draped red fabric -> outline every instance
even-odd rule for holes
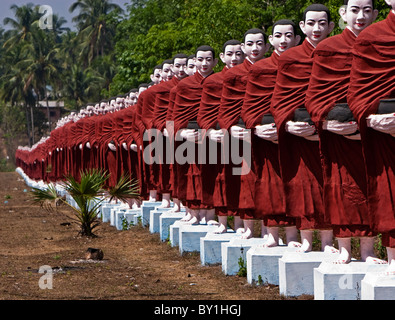
[[[83,160],[86,167],[87,168],[96,168],[96,159],[94,151],[94,149],[90,148],[89,148],[85,145],[89,142],[90,145],[92,145],[95,138],[96,123],[95,119],[97,116],[95,115],[91,115],[93,116],[87,117],[83,120],[85,120],[83,132],[83,142],[82,140],[83,148]]]
[[[172,151],[175,147],[174,134],[174,129],[173,112],[175,99],[177,90],[177,85],[170,90],[169,99],[169,103],[168,108],[166,114],[166,128],[169,134],[170,146],[170,147]],[[176,169],[175,168],[176,164],[171,163],[169,166],[170,174],[169,178],[170,190],[173,198],[178,198],[178,186],[176,182],[178,178],[177,177]]]
[[[46,142],[48,147],[48,151],[51,152],[51,156],[50,154],[49,159],[51,166],[51,170],[48,177],[49,177],[50,181],[55,182],[58,180],[58,174],[57,170],[58,166],[58,159],[59,161],[58,153],[56,149],[58,145],[59,133],[59,128],[57,128],[53,130],[52,131],[49,138]]]
[[[80,178],[81,166],[81,151],[79,147],[81,139],[83,129],[80,121],[82,119],[80,119],[76,121],[75,121],[72,127],[71,127],[69,144],[71,152],[71,157],[72,161],[71,172],[73,176],[78,182]]]
[[[239,122],[242,107],[246,90],[247,76],[252,64],[248,59],[245,59],[243,63],[230,69],[225,75],[220,108],[218,114],[218,121],[221,128],[228,130]]]
[[[335,104],[347,102],[347,92],[350,80],[350,74],[352,62],[352,48],[357,38],[353,32],[346,28],[342,33],[324,40],[314,50],[313,57],[314,61],[309,88],[306,94],[306,107],[319,130],[324,182],[324,194],[325,218],[333,227],[335,237],[349,237],[368,236],[372,235],[369,222],[367,199],[367,188],[365,170],[361,142],[348,139],[342,136],[322,129],[322,124]]]
[[[382,133],[367,127],[366,119],[368,115],[377,113],[379,103],[381,99],[395,98],[395,14],[391,11],[385,20],[373,24],[360,33],[353,48],[353,60],[350,84],[347,97],[350,108],[358,122],[361,136],[367,176],[369,212],[372,227],[375,231],[383,234],[383,245],[390,247],[395,247],[395,208],[394,204],[395,190],[393,186],[395,179],[395,157],[394,153],[395,147],[395,139],[390,135]]]
[[[247,128],[253,129],[257,125],[259,125],[264,114],[270,113],[270,106],[277,74],[277,68],[279,55],[275,52],[268,58],[260,60],[253,65],[249,71],[244,100],[241,111],[242,118],[245,123]]]
[[[160,194],[167,193],[171,193],[170,170],[170,164],[168,162],[166,157],[170,157],[171,147],[170,143],[171,141],[169,137],[162,136],[163,129],[166,127],[166,119],[170,101],[170,93],[173,88],[175,88],[180,81],[177,77],[173,77],[172,79],[163,83],[160,88],[157,92],[155,102],[153,117],[153,127],[157,129],[163,148],[163,153],[159,154],[158,175],[157,187]]]
[[[204,78],[198,71],[195,74],[184,79],[179,82],[176,88],[176,95],[172,112],[172,117],[174,121],[174,127],[175,133],[182,129],[187,127],[189,121],[196,121],[199,109],[202,91],[202,82]]]
[[[123,161],[127,162],[124,165],[125,170],[130,174],[132,178],[140,180],[139,168],[138,157],[138,153],[130,149],[130,145],[134,142],[134,124],[135,110],[135,106],[126,106],[123,113],[123,122],[122,141],[127,144],[128,149],[127,154],[127,158]]]
[[[143,92],[148,92],[144,97],[141,113],[141,119],[147,132],[149,137],[149,141],[147,141],[147,146],[143,149],[148,148],[151,150],[151,144],[156,138],[156,134],[155,130],[150,130],[154,128],[154,123],[155,113],[154,115],[155,107],[155,103],[157,95],[164,90],[166,90],[167,84],[166,82],[162,82],[158,84],[151,87]],[[149,170],[149,179],[146,180],[148,190],[157,190],[159,182],[159,172],[160,170],[158,162],[152,162],[147,168],[145,168]],[[149,155],[154,156],[151,151]],[[148,151],[143,154],[147,155]]]
[[[214,74],[206,78],[203,83],[203,88],[199,110],[197,118],[197,121],[200,127],[201,128],[206,130],[211,129],[215,129],[218,122],[218,118],[219,106],[221,101],[223,84],[224,75],[229,69],[225,66],[222,71]]]
[[[86,117],[79,119],[76,123],[78,130],[76,142],[76,147],[78,150],[80,161],[79,167],[80,167],[79,171],[83,171],[88,168],[89,159],[89,155],[85,151],[85,146],[88,138],[86,137],[87,132],[86,128],[89,117]],[[82,148],[81,150],[80,148],[80,144]]]
[[[166,88],[167,84],[166,82],[162,82],[158,84],[151,87],[144,91],[146,93],[144,96],[141,112],[141,120],[143,123],[145,127],[145,129],[149,129],[153,128],[154,115],[155,107],[155,102],[157,94],[163,90],[164,85]]]
[[[104,169],[109,174],[109,178],[106,182],[107,187],[114,187],[117,181],[116,170],[117,166],[116,165],[116,152],[109,149],[108,144],[112,141],[116,142],[113,135],[113,118],[115,117],[115,113],[110,112],[105,114],[102,118],[102,129],[100,143],[99,148],[102,158],[102,165],[100,168]]]
[[[313,53],[314,62],[311,75],[310,86],[306,94],[306,106],[314,122],[321,125],[336,103],[347,103],[347,94],[350,78],[350,72],[353,58],[351,50],[357,38],[352,31],[346,28],[342,33],[326,39],[319,43]]]
[[[208,207],[212,208],[212,207],[216,208],[216,214],[221,215],[227,211],[223,210],[226,206],[226,195],[224,179],[224,167],[221,163],[222,149],[222,144],[210,141],[208,137],[204,137],[206,145],[206,162],[200,166],[202,183],[202,203]],[[218,121],[218,113],[221,100],[224,75],[229,70],[227,66],[225,66],[222,71],[214,74],[206,78],[203,83],[203,87],[199,110],[197,120],[199,127],[205,130],[214,129],[216,128]],[[212,152],[216,149],[216,163],[210,163],[210,152]],[[221,211],[217,208],[223,208]]]
[[[72,129],[74,125],[74,121],[69,121],[64,127],[64,131],[65,133],[63,137],[63,147],[64,155],[66,159],[65,164],[64,174],[67,175],[72,174],[73,160],[72,154],[73,155],[71,142],[72,142],[73,137],[72,136]]]
[[[272,142],[265,140],[253,135],[252,144],[252,148],[254,164],[253,169],[256,176],[255,193],[254,201],[255,199],[256,218],[264,220],[265,226],[271,227],[272,226],[296,224],[293,219],[286,216],[284,191],[278,157],[278,145]],[[242,117],[247,127],[253,130],[255,126],[260,124],[264,114],[270,113],[270,107],[277,76],[278,61],[279,55],[274,51],[269,58],[261,60],[254,64],[249,71],[245,97],[242,109]]]
[[[144,133],[146,129],[145,125],[142,119],[143,115],[144,100],[147,99],[154,89],[152,89],[156,86],[152,86],[140,93],[138,99],[136,106],[136,110],[134,119],[134,123],[135,141],[138,146],[138,159],[141,173],[140,178],[141,194],[143,198],[147,196],[149,192],[150,173],[150,169],[144,160],[143,155],[145,147],[148,145],[148,141],[144,141]]]
[[[324,218],[322,169],[320,160],[319,143],[314,141],[309,141],[304,138],[289,134],[285,129],[286,121],[294,119],[294,113],[296,109],[305,107],[305,96],[309,83],[313,61],[312,56],[314,48],[306,39],[302,44],[286,51],[279,57],[277,78],[272,100],[271,111],[278,129],[279,155],[282,180],[283,180],[286,204],[286,211],[288,216],[298,218],[298,228],[303,229],[319,229],[325,227]]]
[[[251,143],[247,141],[242,141],[234,138],[229,134],[229,146],[227,155],[230,160],[229,164],[224,165],[224,173],[226,196],[226,203],[229,214],[239,214],[242,219],[249,219],[254,218],[254,197],[255,175],[251,169],[252,161],[249,163],[245,161],[247,156],[243,151],[243,147],[250,151],[251,149]],[[218,114],[218,123],[222,129],[229,130],[233,125],[237,125],[239,122],[246,89],[247,77],[252,64],[247,58],[243,63],[228,70],[224,76],[222,94],[220,106]],[[235,170],[240,170],[243,166],[249,170],[243,170],[243,174],[235,174]],[[242,163],[236,163],[235,158],[236,155],[244,160]]]
[[[171,80],[164,82],[156,96],[154,108],[153,119],[153,127],[157,129],[162,132],[166,125],[166,119],[168,111],[170,99],[170,91],[181,81],[177,77],[173,77]]]
[[[140,94],[138,98],[137,103],[133,108],[133,131],[132,129],[133,138],[135,141],[137,145],[141,146],[143,143],[143,135],[145,128],[143,122],[141,121],[141,117],[143,102],[145,95],[145,90]]]
[[[176,97],[177,91],[177,87],[173,87],[170,91],[169,102],[169,104],[166,115],[166,121],[174,121],[173,119],[173,115],[174,105]],[[174,127],[172,131],[173,133],[174,131]]]
[[[202,82],[204,78],[198,71],[195,74],[184,79],[179,82],[176,88],[176,94],[172,114],[172,118],[174,122],[174,131],[176,136],[178,131],[187,127],[190,121],[196,121],[199,109],[202,91]],[[190,150],[195,149],[194,160],[190,163],[180,164],[176,157],[172,170],[176,170],[177,197],[182,201],[191,209],[197,209],[201,207],[201,196],[202,192],[201,185],[201,177],[200,168],[198,164],[198,153],[199,144],[193,142],[181,141],[175,141],[175,151],[180,145],[189,146]]]
[[[122,110],[115,111],[112,119],[113,133],[113,139],[117,148],[116,157],[116,176],[118,181],[120,177],[129,173],[127,162],[128,162],[128,151],[123,148],[122,144],[124,143],[123,134],[124,121],[125,117],[126,109],[120,109]]]

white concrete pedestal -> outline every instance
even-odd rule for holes
[[[141,222],[143,227],[145,227],[149,225],[150,221],[150,214],[151,210],[153,210],[157,207],[161,205],[161,203],[160,201],[156,202],[146,202],[144,201],[141,206]]]
[[[202,225],[204,224],[195,225],[191,225],[183,223],[184,224],[180,224],[179,233],[179,245],[180,253],[189,252],[200,252],[200,238],[205,236],[209,232],[215,230],[218,226]]]
[[[183,222],[179,220],[177,221],[175,221],[170,227],[170,243],[172,247],[180,246],[179,245],[179,232],[180,226],[185,222]]]
[[[285,252],[283,256],[279,260],[279,290],[281,294],[287,297],[296,297],[304,294],[309,295],[314,295],[314,268],[318,268],[323,261],[331,261],[337,258],[340,255],[336,254],[312,251],[310,252]]]
[[[149,229],[151,233],[159,233],[160,231],[160,225],[159,220],[160,222],[160,217],[163,213],[168,211],[172,209],[171,207],[169,208],[160,208],[156,207],[155,209],[150,211],[150,218]]]
[[[170,229],[173,224],[177,221],[181,220],[185,215],[185,208],[184,211],[179,212],[175,213],[165,212],[160,216],[160,223],[159,221],[160,227],[160,238],[162,242],[169,240],[171,242],[172,242],[170,236]],[[177,239],[178,237],[178,231],[177,233]],[[178,239],[177,242],[178,244]]]
[[[209,265],[218,264],[222,262],[221,251],[221,244],[226,243],[238,236],[233,230],[228,229],[226,233],[220,234],[215,234],[209,231],[205,236],[200,238],[200,256],[202,265]]]
[[[140,214],[141,210],[142,209],[138,208],[136,209],[130,209],[125,212],[123,218],[124,218],[126,223],[127,223],[129,228],[132,226],[138,225],[137,224],[137,216]]]
[[[222,270],[225,275],[236,275],[239,271],[239,261],[240,257],[246,263],[246,256],[247,252],[252,246],[257,245],[262,245],[267,241],[262,238],[258,238],[242,239],[239,237],[233,237],[229,242],[225,242],[221,243],[221,248]]]
[[[371,265],[364,262],[354,260],[347,264],[335,264],[328,262],[321,263],[319,267],[314,269],[314,296],[315,300],[361,300],[361,282],[367,273],[374,272],[380,272],[385,271],[388,265]]]
[[[112,208],[110,212],[110,225],[113,226],[115,226],[119,231],[118,227],[121,223],[121,221],[117,221],[122,219],[124,214],[128,208],[124,206],[119,205],[117,206]]]
[[[101,205],[102,220],[104,223],[109,222],[110,222],[111,218],[111,209],[115,208],[116,207],[120,205],[118,204],[105,203]]]
[[[115,222],[115,226],[117,230],[121,230],[128,229],[132,226],[136,225],[136,216],[142,211],[139,209],[121,208],[114,211]],[[113,208],[112,211],[114,210]]]
[[[247,280],[250,284],[262,282],[262,284],[268,284],[279,285],[279,267],[278,260],[288,251],[295,251],[297,248],[288,248],[288,246],[281,246],[271,247],[267,248],[255,245],[250,248],[247,252]]]
[[[388,275],[383,272],[368,272],[365,276],[361,282],[361,300],[395,300],[395,275]]]

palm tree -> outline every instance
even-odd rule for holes
[[[104,189],[105,183],[109,176],[107,173],[97,169],[92,169],[81,172],[80,182],[70,175],[66,177],[64,184],[65,189],[75,202],[76,206],[69,204],[66,199],[58,195],[57,191],[54,185],[50,184],[45,188],[34,188],[31,193],[33,197],[33,201],[48,209],[52,209],[51,203],[57,204],[59,201],[71,207],[76,215],[76,220],[80,227],[79,233],[83,236],[92,237],[96,236],[93,232],[96,227],[100,225],[98,218],[99,209],[103,201],[107,198],[125,201],[128,199],[139,199],[139,185],[136,180],[125,177],[121,177],[117,185],[109,190]]]
[[[25,44],[23,48],[26,52],[25,58],[19,61],[16,66],[26,74],[26,79],[25,86],[27,90],[31,85],[38,96],[38,100],[47,100],[47,107],[49,128],[51,128],[50,116],[48,102],[47,86],[50,84],[50,80],[57,77],[59,68],[58,63],[55,57],[58,49],[54,45],[54,41],[48,36],[46,31],[41,30],[37,28],[33,34],[33,38],[31,42]]]
[[[62,41],[62,37],[61,39],[62,34],[66,34],[66,33],[70,32],[70,28],[62,26],[68,21],[63,17],[60,17],[56,14],[54,14],[53,17],[53,27],[51,31],[52,34],[54,38],[54,40],[56,44],[60,44]]]
[[[36,100],[31,86],[26,86],[27,76],[17,65],[19,60],[26,58],[26,53],[23,49],[22,43],[16,44],[7,48],[1,58],[2,59],[1,63],[7,67],[4,70],[0,77],[0,98],[8,105],[13,106],[18,104],[24,106],[27,126],[28,145],[31,146],[35,143],[34,132],[34,127],[33,110]]]
[[[54,14],[53,23],[54,28],[50,31],[45,31],[39,28],[39,7],[31,3],[20,7],[13,5],[11,7],[15,14],[14,19],[8,17],[3,20],[5,24],[11,25],[12,29],[6,32],[8,39],[4,44],[5,52],[9,60],[8,67],[3,80],[3,98],[11,99],[11,102],[15,102],[16,97],[25,101],[25,105],[30,107],[32,135],[30,140],[34,145],[34,133],[33,108],[38,100],[48,98],[47,89],[52,79],[57,79],[59,67],[55,58],[57,50],[56,42],[59,38],[60,34],[65,30],[62,26],[66,21]],[[4,81],[8,80],[14,83],[19,80],[19,85],[12,87]],[[50,114],[47,100],[47,108],[49,127],[51,129]],[[31,97],[37,97],[36,102],[31,101]],[[28,104],[25,97],[28,97]],[[18,94],[16,90],[20,91]]]
[[[76,23],[79,33],[81,45],[80,47],[81,57],[87,61],[89,66],[95,57],[104,55],[108,52],[110,52],[113,46],[113,39],[115,35],[115,27],[109,18],[110,14],[119,13],[123,12],[119,5],[111,3],[109,0],[79,0],[72,4],[69,10],[72,14],[78,8],[80,13],[71,20]]]
[[[8,72],[0,77],[0,98],[7,103],[12,106],[16,105],[18,103],[22,104],[25,110],[26,126],[27,129],[28,145],[30,147],[35,143],[34,134],[33,108],[35,104],[35,98],[32,91],[24,89],[24,84],[25,80],[19,69],[15,68],[15,66],[9,65]]]
[[[28,42],[32,40],[33,34],[32,26],[33,22],[39,19],[38,11],[34,9],[34,5],[31,3],[27,3],[29,4],[19,7],[14,4],[9,8],[14,11],[15,19],[7,17],[3,20],[4,25],[10,25],[12,29],[6,32],[10,34],[8,41],[6,41],[4,45],[6,48],[12,46],[21,42]]]
[[[75,63],[71,68],[65,71],[63,75],[64,79],[63,87],[61,91],[63,96],[68,98],[73,107],[79,109],[86,103],[90,100],[99,101],[100,99],[100,92],[103,87],[104,79],[93,70],[89,68],[85,69],[79,64]]]

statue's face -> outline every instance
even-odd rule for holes
[[[203,76],[207,76],[212,73],[213,69],[218,61],[213,57],[213,55],[211,51],[199,51],[196,53],[195,64],[196,68]]]
[[[272,35],[269,36],[269,40],[274,49],[277,53],[281,55],[284,52],[290,48],[294,47],[297,43],[296,37],[294,33],[294,29],[292,25],[276,25],[273,30]]]
[[[264,35],[260,33],[256,33],[258,34],[250,34],[246,35],[244,43],[242,45],[242,49],[244,53],[249,59],[250,61],[255,62],[263,58],[265,53],[266,53],[266,44],[264,39]]]
[[[151,81],[155,83],[156,84],[158,84],[161,80],[161,74],[162,70],[160,69],[155,69],[153,74],[151,76]]]
[[[133,93],[135,92],[131,93],[130,93],[129,97],[129,101],[131,105],[135,105],[137,102],[137,93]]]
[[[348,4],[346,9],[340,10],[341,18],[346,22],[348,26],[357,36],[360,32],[373,23],[377,16],[378,11],[373,9],[372,0],[349,0]]]
[[[327,15],[325,11],[310,11],[306,13],[306,20],[301,22],[300,26],[303,32],[313,45],[316,45],[327,37],[333,29],[329,23]]]
[[[171,80],[171,79],[173,76],[174,75],[171,69],[171,64],[165,63],[162,68],[161,76],[161,80],[164,81],[166,81]]]
[[[175,58],[174,61],[173,65],[171,67],[172,71],[177,78],[182,79],[189,75],[186,73],[187,63],[187,58]]]
[[[245,57],[243,52],[241,48],[241,44],[237,45],[228,45],[226,46],[224,51],[220,56],[223,63],[229,68],[231,68],[242,63],[243,62]]]
[[[186,72],[189,76],[193,75],[196,71],[196,68],[194,59],[188,59],[187,65]]]

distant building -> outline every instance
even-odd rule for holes
[[[50,120],[52,124],[58,121],[62,116],[62,111],[64,108],[64,101],[48,101],[49,112],[50,116]],[[40,110],[45,116],[48,120],[47,103],[47,101],[39,101],[37,106]]]

